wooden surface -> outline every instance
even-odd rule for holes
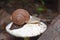
[[[38,40],[60,40],[60,15],[54,19],[49,27],[46,31],[46,32],[41,35],[43,36],[40,36]]]

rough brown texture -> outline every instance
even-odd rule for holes
[[[1,34],[0,32],[0,40],[13,40],[13,37],[11,36],[7,33],[2,32]]]
[[[10,18],[10,14],[8,14],[8,12],[6,10],[2,9],[0,9],[0,31],[4,31],[2,30],[6,31],[5,30],[6,25],[10,22],[9,16]]]
[[[10,29],[11,29],[11,30],[20,28],[24,26],[26,24],[24,23],[23,25],[19,25],[19,26],[13,23],[13,24]]]
[[[60,15],[54,19],[49,27],[46,31],[46,32],[41,35],[43,36],[40,36],[38,40],[60,40]]]
[[[12,16],[12,20],[15,24],[20,25],[24,24],[26,22],[30,19],[30,15],[29,14],[26,10],[22,9],[17,9],[17,10],[13,12]]]

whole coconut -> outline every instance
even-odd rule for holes
[[[26,10],[22,9],[18,9],[14,11],[11,17],[13,18],[11,18],[14,23],[18,25],[23,25],[21,24],[27,23],[30,18],[30,16],[28,12]]]

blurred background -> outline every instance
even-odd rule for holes
[[[59,15],[60,11],[59,12],[60,8],[59,3],[60,5],[59,0],[0,0],[0,33],[3,33],[1,32],[5,33],[6,31],[5,30],[5,26],[10,22],[11,22],[10,18],[9,18],[13,11],[17,9],[21,9],[19,8],[27,10],[30,14],[30,15],[35,16],[42,19],[40,20],[42,21],[48,25],[49,25],[54,18]],[[31,40],[37,40],[38,36],[35,38],[31,38]],[[19,39],[20,40],[22,39],[23,40],[23,38],[15,38],[15,40]]]

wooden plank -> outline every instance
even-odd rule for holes
[[[43,36],[40,36],[38,40],[60,40],[60,15],[54,19],[51,24],[46,31],[46,32],[41,35]]]

